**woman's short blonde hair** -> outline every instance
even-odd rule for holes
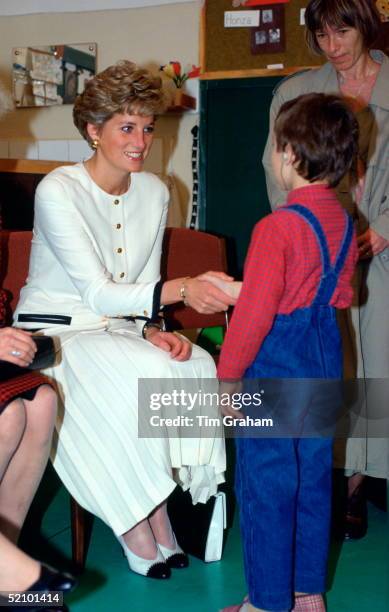
[[[84,92],[77,97],[73,111],[73,122],[83,137],[90,143],[91,139],[87,131],[87,123],[97,126],[101,126],[116,114],[137,114],[145,116],[154,116],[162,113],[166,107],[165,95],[162,89],[162,82],[161,78],[127,60],[122,60],[106,69],[87,81]]]

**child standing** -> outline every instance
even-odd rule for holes
[[[332,189],[350,169],[357,151],[358,127],[353,114],[337,96],[321,94],[306,94],[283,104],[274,125],[272,164],[279,185],[289,193],[286,204],[259,222],[254,230],[245,265],[244,283],[222,349],[218,370],[219,379],[223,381],[251,378],[341,379],[342,375],[342,351],[335,310],[349,307],[352,300],[351,280],[357,259],[357,248],[351,219],[342,208]],[[234,612],[306,610],[317,611],[325,610],[322,594],[325,590],[330,521],[332,442],[331,438],[264,438],[245,437],[236,440],[237,452],[236,490],[240,511],[245,571],[249,594],[244,603],[224,610]]]

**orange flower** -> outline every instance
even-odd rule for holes
[[[160,69],[168,78],[172,79],[175,84],[177,88],[181,88],[187,79],[192,78],[199,76],[200,72],[200,67],[192,66],[192,70],[187,73],[186,72],[182,73],[181,70],[181,66],[180,62],[176,61],[170,61],[169,63],[160,67]]]
[[[181,75],[181,66],[180,62],[176,61],[170,61],[169,63],[173,68],[174,72],[177,77],[180,77]]]

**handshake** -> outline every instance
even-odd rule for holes
[[[187,277],[180,281],[181,285],[179,292],[184,304],[191,307],[199,313],[204,314],[211,314],[228,310],[229,306],[236,304],[241,289],[242,283],[234,281],[233,278],[222,272],[209,271],[194,277]],[[162,298],[164,298],[164,294],[162,290]],[[167,281],[171,283],[176,281]],[[161,302],[165,304],[170,302]]]
[[[231,303],[233,306],[236,302],[239,296],[242,284],[242,282],[236,281],[230,281],[224,280],[210,272],[201,275],[201,280],[203,280],[211,283],[230,297],[233,299]]]

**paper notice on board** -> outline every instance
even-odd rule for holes
[[[258,27],[259,23],[260,11],[226,11],[224,14],[224,28],[241,27]]]

